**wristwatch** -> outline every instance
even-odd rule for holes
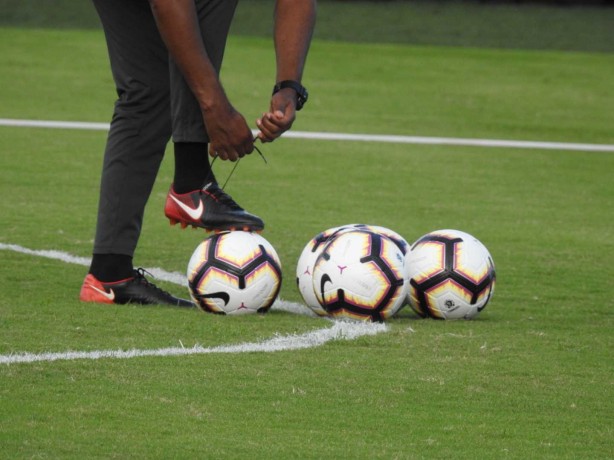
[[[306,88],[296,81],[290,80],[285,80],[276,84],[273,89],[273,95],[280,91],[282,89],[289,88],[294,89],[297,95],[297,99],[296,110],[300,111],[308,99],[308,92]]]

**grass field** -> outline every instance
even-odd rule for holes
[[[614,18],[614,8],[594,6],[564,6],[553,2],[549,5],[537,2],[514,2],[471,0],[401,0],[385,2],[318,0],[318,21],[315,33],[316,38],[325,40],[471,47],[614,52],[614,40],[611,24]],[[0,26],[19,26],[37,28],[100,28],[99,21],[89,0],[0,0]],[[231,32],[236,35],[269,37],[272,29],[273,17],[271,13],[274,0],[240,0]]]
[[[268,165],[255,156],[242,160],[227,189],[237,201],[267,221],[265,236],[281,255],[285,279],[280,297],[295,304],[301,300],[293,280],[296,261],[307,240],[326,228],[355,221],[387,226],[412,241],[432,229],[455,228],[474,234],[487,245],[497,265],[498,285],[493,300],[475,321],[421,321],[404,308],[383,333],[300,350],[124,359],[76,360],[0,365],[0,458],[498,458],[605,459],[614,457],[612,297],[614,154],[572,151],[282,139],[263,148]],[[482,49],[366,43],[356,44],[315,40],[305,76],[312,97],[296,123],[295,130],[614,144],[614,94],[611,83],[614,61],[609,53]],[[273,309],[268,315],[236,318],[158,307],[111,307],[79,303],[77,296],[86,268],[81,265],[0,248],[0,355],[30,353],[234,345],[330,329],[329,321]],[[58,251],[86,259],[91,252],[104,131],[0,127],[0,244]],[[114,96],[101,31],[2,28],[0,34],[3,65],[0,75],[0,118],[107,122]],[[146,212],[143,234],[135,262],[180,274],[204,233],[169,227],[161,211],[172,172],[172,154],[165,161]],[[233,35],[222,80],[238,108],[252,121],[266,108],[273,66],[270,44],[266,39]],[[181,296],[185,288],[163,280],[157,284]],[[216,163],[217,174],[224,178],[230,168]]]

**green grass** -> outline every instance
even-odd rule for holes
[[[490,306],[474,321],[442,322],[419,320],[406,309],[390,322],[390,332],[301,351],[5,365],[0,367],[0,444],[5,458],[503,458],[600,459],[613,457],[612,302],[611,260],[614,223],[612,212],[614,155],[602,153],[311,141],[282,139],[263,148],[268,166],[255,155],[242,161],[227,189],[239,203],[267,220],[265,236],[279,252],[284,269],[283,299],[301,301],[293,280],[294,266],[306,241],[325,228],[352,222],[366,222],[390,227],[412,241],[430,230],[449,227],[473,233],[487,245],[497,265],[498,287]],[[488,50],[390,45],[356,45],[315,41],[306,75],[313,97],[295,124],[297,130],[355,132],[613,143],[612,58],[607,54]],[[274,311],[264,316],[234,318],[156,307],[82,305],[76,298],[86,267],[4,251],[0,252],[0,354],[23,352],[206,346],[254,341],[328,327],[327,321]],[[55,249],[86,258],[91,251],[104,132],[0,127],[0,241],[37,249]],[[108,121],[113,98],[101,31],[45,31],[0,29],[0,52],[7,64],[0,75],[0,118]],[[172,173],[172,154],[164,162],[147,210],[136,263],[180,272],[204,234],[169,227],[161,212]],[[234,36],[230,41],[224,78],[228,93],[251,121],[266,107],[272,72],[271,47],[266,40]],[[163,287],[181,296],[183,288],[161,281]],[[215,164],[223,178],[229,166]]]
[[[611,31],[611,25],[614,18],[614,8],[594,6],[568,6],[511,2],[488,2],[472,0],[413,0],[380,2],[358,1],[333,1],[319,0],[318,5],[318,20],[315,33],[317,39],[323,40],[473,47],[614,52],[614,37]],[[35,28],[100,28],[99,20],[90,1],[60,0],[0,0],[0,26],[19,26]],[[271,37],[274,0],[243,0],[239,3],[232,29],[233,35]]]
[[[614,93],[609,76],[614,73],[614,60],[607,54],[489,50],[366,44],[359,47],[350,44],[315,41],[309,58],[305,78],[311,93],[309,117],[299,117],[297,128],[310,130],[444,136],[524,139],[579,142],[614,143]],[[29,31],[25,34],[16,29],[4,29],[1,33],[6,43],[3,56],[8,64],[0,77],[0,96],[5,102],[0,111],[14,118],[44,118],[67,120],[105,121],[109,118],[109,107],[115,97],[106,59],[102,32]],[[274,57],[268,40],[232,36],[222,77],[240,109],[251,123],[267,108],[274,72]],[[37,47],[44,40],[52,41],[54,46],[48,46],[45,53],[23,52]],[[32,69],[47,68],[44,80]]]
[[[368,1],[319,1],[316,37],[324,40],[474,47],[530,49],[547,49],[608,52],[614,51],[614,38],[611,32],[611,24],[614,17],[614,9],[585,6],[579,7],[562,7],[558,5],[528,4],[468,1],[414,0],[407,1],[372,2]],[[271,0],[252,0],[240,3],[232,31],[236,34],[252,36],[268,36],[272,27]]]

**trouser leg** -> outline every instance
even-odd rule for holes
[[[209,139],[204,124],[202,113],[199,105],[177,67],[171,60],[170,70],[171,86],[171,97],[173,128],[173,142],[193,142],[208,143]],[[198,13],[201,32],[207,53],[213,65],[219,74],[221,67],[228,34],[238,0],[195,0]]]
[[[168,54],[159,34],[147,0],[93,0],[101,20],[106,38],[112,72],[118,93],[104,155],[94,250],[94,254],[123,254],[132,256],[140,235],[145,205],[151,192],[171,131]]]

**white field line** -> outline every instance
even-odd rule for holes
[[[597,152],[614,152],[614,144],[599,144],[513,140],[456,138],[392,135],[357,134],[341,133],[315,132],[289,131],[282,135],[287,138],[314,140],[366,142],[435,145],[443,145],[502,148],[562,150]],[[9,119],[0,118],[0,126],[42,128],[94,130],[106,131],[110,128],[108,123],[56,121]]]
[[[212,347],[204,347],[197,345],[190,348],[180,347],[174,347],[151,349],[76,351],[58,352],[30,353],[24,352],[0,355],[0,364],[10,364],[75,360],[96,360],[105,358],[116,359],[125,359],[152,356],[179,356],[220,353],[270,352],[305,349],[320,346],[330,341],[337,340],[352,340],[362,336],[373,335],[387,331],[388,327],[384,324],[374,323],[362,323],[338,321],[331,321],[333,326],[297,335],[277,335],[272,338],[258,342],[250,342]],[[89,258],[74,256],[65,252],[54,250],[33,250],[19,245],[0,243],[0,250],[6,250],[34,256],[43,257],[84,266],[89,266],[90,262]],[[187,283],[186,278],[183,274],[175,272],[167,272],[159,268],[147,268],[156,278],[183,286]],[[281,300],[277,300],[272,308],[298,314],[304,314],[315,315],[307,307],[300,304]]]
[[[0,243],[0,250],[8,250],[28,255],[47,258],[60,261],[89,267],[91,260],[90,258],[75,256],[62,251],[52,250],[34,250],[19,245],[13,244]],[[157,267],[149,267],[144,269],[151,274],[153,278],[179,285],[187,288],[187,278],[184,274],[177,272],[169,272]],[[301,304],[278,299],[271,308],[274,310],[284,311],[296,314],[311,316],[318,316],[307,307]]]
[[[127,359],[141,357],[151,357],[180,356],[221,353],[271,352],[297,350],[321,346],[330,341],[337,340],[353,340],[362,336],[373,335],[388,331],[387,325],[380,323],[354,323],[339,321],[334,321],[330,328],[321,329],[298,335],[279,335],[267,340],[259,342],[250,342],[212,347],[204,347],[197,345],[190,348],[176,347],[153,349],[78,351],[73,351],[53,353],[18,353],[6,355],[0,355],[0,364],[11,364],[60,361],[111,359]]]

